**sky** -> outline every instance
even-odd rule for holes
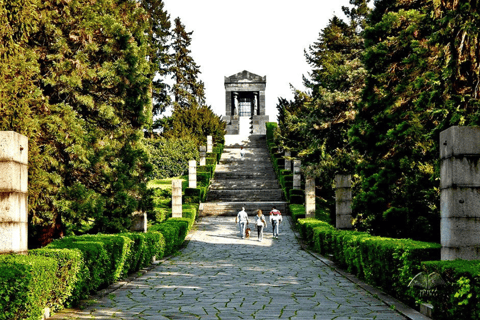
[[[183,0],[164,0],[165,8],[170,15],[172,21],[179,16],[188,32],[193,31],[192,37],[191,54],[201,71],[199,78],[205,83],[206,101],[217,115],[225,115],[225,95],[224,78],[245,70],[261,76],[266,76],[266,114],[270,116],[270,121],[276,121],[276,106],[279,96],[291,100],[293,96],[290,84],[297,89],[304,90],[302,75],[307,75],[311,68],[307,63],[303,51],[318,40],[320,32],[334,15],[344,18],[341,6],[349,6],[349,0]]]

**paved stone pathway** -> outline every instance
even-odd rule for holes
[[[280,225],[280,239],[272,239],[271,226],[269,224],[263,242],[258,242],[255,232],[249,239],[240,239],[233,217],[204,217],[197,224],[197,229],[191,236],[188,246],[177,255],[163,262],[147,273],[139,277],[82,311],[69,315],[67,319],[240,319],[392,319],[406,319],[402,315],[391,309],[379,300],[301,249],[287,221]]]

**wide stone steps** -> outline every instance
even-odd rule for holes
[[[207,202],[214,201],[277,201],[281,201],[283,193],[281,189],[260,189],[255,190],[253,189],[247,190],[209,190],[207,196]]]
[[[262,202],[258,201],[254,202],[236,202],[232,201],[230,202],[225,202],[203,203],[200,209],[202,215],[213,215],[232,216],[236,216],[243,206],[244,207],[248,215],[253,217],[257,209],[262,210],[264,214],[268,215],[272,208],[274,206],[283,213],[287,212],[286,211],[286,201],[268,201]]]
[[[274,189],[280,187],[276,179],[272,179],[268,180],[264,179],[259,180],[251,179],[236,179],[234,180],[214,180],[210,186],[210,190],[246,190],[269,189]]]
[[[275,206],[282,212],[286,213],[286,203],[283,199],[283,191],[279,185],[271,163],[264,135],[253,135],[246,137],[227,135],[225,146],[220,162],[216,168],[214,178],[207,194],[206,203],[202,204],[201,215],[236,215],[244,205],[248,214],[252,215],[259,208],[267,213]],[[244,147],[245,156],[241,157],[241,147]]]

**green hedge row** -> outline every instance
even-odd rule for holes
[[[438,320],[455,319],[471,320],[480,319],[480,260],[469,261],[461,260],[455,260],[453,261],[428,261],[423,263],[423,268],[428,275],[434,272],[439,273],[447,285],[437,287],[434,297],[427,299],[419,292],[417,292],[417,299],[425,302],[430,302],[433,306],[433,318]]]
[[[299,219],[298,223],[302,238],[318,252],[324,255],[329,255],[342,267],[373,285],[380,287],[386,292],[411,305],[415,304],[415,289],[407,286],[414,276],[421,271],[422,261],[440,259],[440,244],[423,242],[406,239],[398,239],[377,237],[364,232],[338,230],[326,222],[314,219]]]
[[[125,233],[110,235],[103,234],[66,237],[62,239],[56,240],[43,249],[29,250],[28,255],[0,255],[0,319],[40,319],[46,306],[54,311],[76,303],[99,289],[103,288],[135,271],[150,265],[153,257],[160,259],[173,252],[182,245],[197,216],[197,206],[185,204],[183,218],[169,218],[165,222],[152,226],[147,233]]]
[[[195,203],[205,202],[207,193],[210,182],[213,177],[216,165],[220,160],[224,148],[223,144],[218,144],[213,148],[213,152],[207,154],[206,161],[206,165],[197,167],[197,188],[184,188],[183,203]]]

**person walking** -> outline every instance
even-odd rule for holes
[[[245,237],[245,231],[248,224],[248,216],[246,212],[244,207],[242,207],[242,210],[238,212],[238,213],[235,219],[235,223],[239,222],[240,234],[241,238],[244,239]]]
[[[264,216],[262,212],[262,210],[258,209],[257,212],[257,216],[254,218],[256,219],[255,222],[257,228],[258,236],[258,241],[262,241],[263,239],[263,232],[264,226],[265,228],[267,224]]]
[[[277,210],[275,206],[273,206],[271,212],[270,210],[270,215],[269,219],[271,224],[272,224],[273,237],[277,239],[278,239],[279,229],[279,225],[283,220],[281,213],[279,210]]]
[[[240,150],[240,153],[242,161],[244,160],[245,155],[245,151],[243,147],[243,145]]]

